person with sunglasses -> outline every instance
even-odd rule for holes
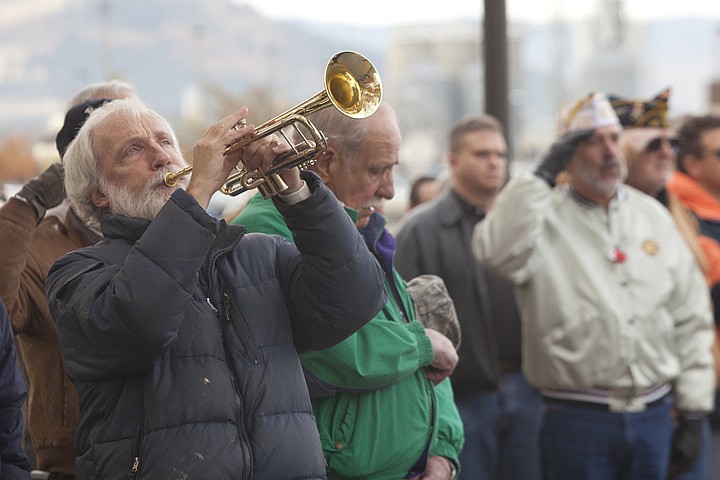
[[[651,99],[628,99],[613,95],[607,96],[623,128],[623,134],[620,141],[627,165],[627,173],[625,183],[657,199],[669,210],[705,276],[709,284],[720,280],[720,261],[715,270],[710,271],[707,257],[698,240],[699,226],[691,210],[684,206],[677,195],[668,191],[667,184],[674,172],[676,159],[680,143],[671,130],[668,121],[668,105],[671,89],[666,89]]]
[[[666,89],[651,99],[628,99],[617,96],[608,96],[624,130],[621,143],[628,167],[628,174],[624,182],[657,199],[669,210],[710,287],[720,280],[720,261],[711,262],[712,252],[705,251],[700,240],[700,227],[692,211],[684,205],[676,194],[668,191],[667,184],[674,172],[680,142],[671,129],[668,120],[668,109],[670,89]],[[677,480],[700,480],[708,478],[710,453],[710,423],[707,416],[700,421],[676,416],[671,472]],[[694,458],[698,458],[692,468],[688,469]],[[718,364],[716,357],[716,376]]]
[[[623,127],[623,135],[621,139],[621,147],[626,157],[628,173],[625,183],[634,187],[649,195],[658,198],[665,189],[665,184],[675,169],[675,159],[679,146],[677,138],[673,137],[667,120],[668,102],[670,90],[666,89],[652,99],[627,99],[612,95],[608,97]]]

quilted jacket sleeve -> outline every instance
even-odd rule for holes
[[[295,268],[290,261],[279,262],[280,267],[286,270],[283,275],[287,299],[293,326],[294,343],[299,352],[328,348],[342,341],[369,321],[382,307],[387,299],[384,287],[384,274],[378,263],[367,248],[355,225],[344,211],[335,197],[316,175],[307,173],[303,176],[313,192],[312,197],[293,205],[288,205],[278,199],[274,200],[277,208],[292,233],[294,243],[300,253],[299,268]]]

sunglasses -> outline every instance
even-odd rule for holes
[[[660,150],[664,142],[667,142],[674,151],[678,153],[680,146],[680,141],[676,138],[671,138],[657,137],[652,140],[646,145],[645,150],[649,152],[656,152]]]

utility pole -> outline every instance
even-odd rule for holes
[[[509,111],[509,88],[506,5],[505,0],[484,0],[485,9],[483,18],[484,26],[484,38],[482,43],[484,52],[485,84],[485,109],[487,113],[497,118],[504,126],[509,150],[512,150],[512,128]]]

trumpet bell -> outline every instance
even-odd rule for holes
[[[334,55],[328,62],[325,73],[325,90],[328,97],[333,106],[342,113],[352,118],[366,118],[376,111],[382,99],[382,89],[380,77],[376,69],[368,59],[355,52],[346,51]]]

